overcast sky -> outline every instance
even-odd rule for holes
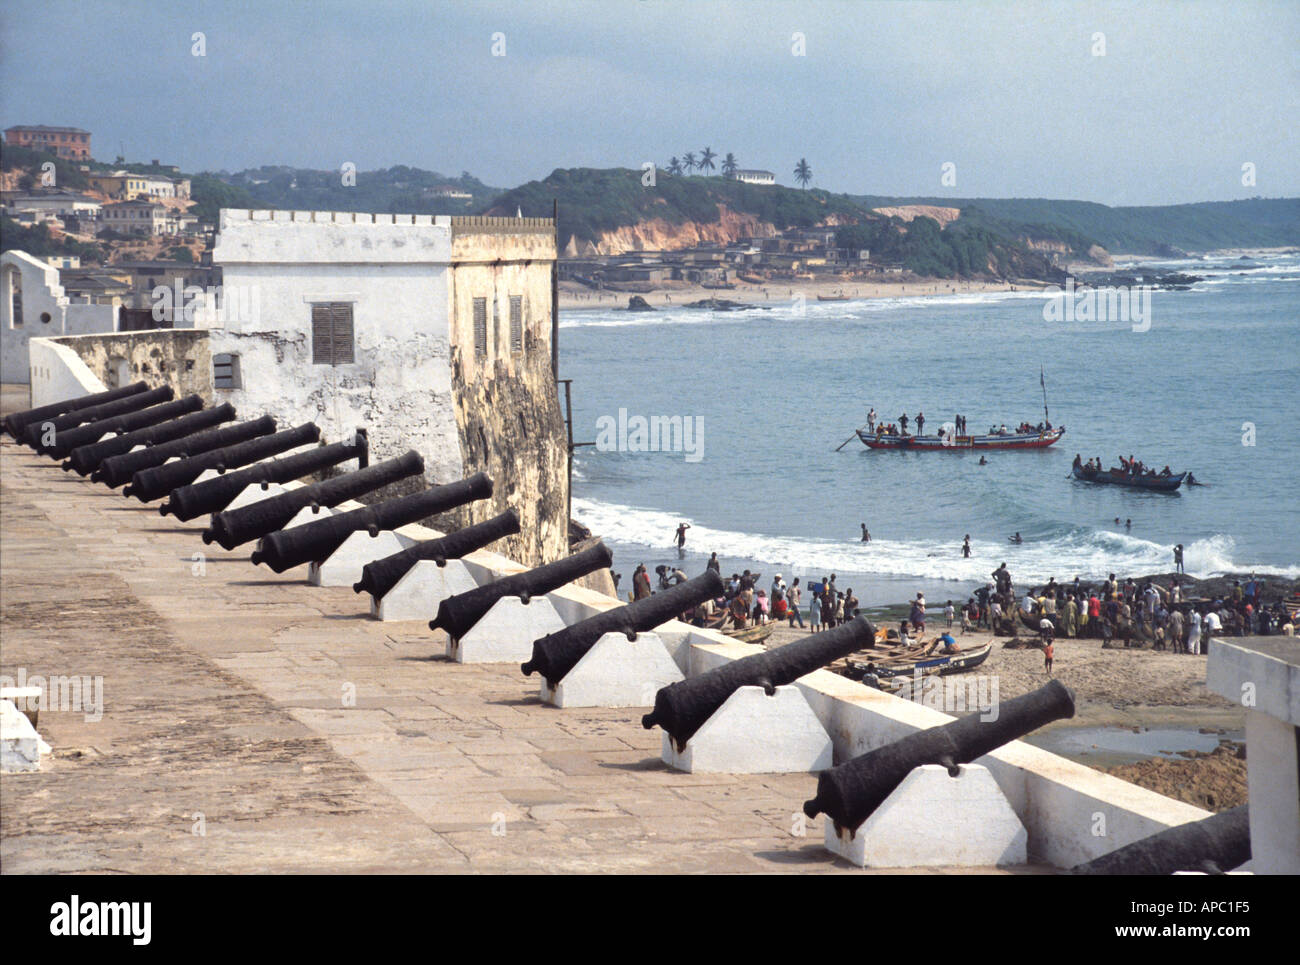
[[[1112,204],[1148,204],[1300,194],[1300,2],[953,3],[745,2],[653,0],[445,3],[434,0],[256,0],[43,0],[0,4],[0,126],[43,123],[88,128],[97,159],[162,160],[190,171],[278,164],[333,169],[350,160],[363,170],[403,163],[454,174],[466,169],[491,185],[512,186],[564,166],[633,167],[708,147],[791,182],[794,163],[806,156],[818,187],[839,191],[907,195],[1076,198]],[[955,164],[955,186],[941,184],[943,164]],[[1246,163],[1254,165],[1256,185],[1241,184]],[[194,56],[195,32],[204,34],[205,56]]]

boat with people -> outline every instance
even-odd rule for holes
[[[838,302],[850,300],[848,295],[841,293],[829,295],[819,294],[817,296],[818,301],[825,302]]]
[[[951,654],[938,654],[931,656],[913,655],[905,658],[875,657],[867,660],[857,659],[847,660],[843,671],[844,675],[873,686],[888,686],[888,681],[934,675],[945,676],[968,672],[980,666],[990,654],[994,644],[990,643],[973,650]]]
[[[1064,426],[1053,427],[1048,423],[1041,423],[1036,426],[1024,424],[1015,429],[1009,429],[1004,425],[992,428],[985,434],[962,434],[941,432],[934,435],[914,435],[893,430],[893,426],[876,426],[875,430],[860,429],[856,432],[864,445],[871,449],[887,449],[911,451],[949,451],[954,452],[997,449],[1041,449],[1053,445],[1063,437],[1066,431]]]
[[[1122,466],[1102,469],[1099,460],[1091,460],[1087,463],[1082,463],[1080,456],[1076,455],[1071,471],[1073,478],[1080,481],[1159,492],[1176,492],[1190,473],[1173,473],[1167,466],[1160,472],[1145,467],[1139,462],[1121,459]]]

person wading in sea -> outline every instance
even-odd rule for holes
[[[686,532],[691,526],[685,522],[681,522],[677,528],[675,536],[679,554],[679,558],[684,558],[684,547],[686,536]]]

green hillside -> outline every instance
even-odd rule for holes
[[[963,208],[963,215],[971,206],[1010,231],[1017,226],[1032,226],[1039,231],[1050,229],[1091,238],[1112,252],[1139,254],[1167,254],[1171,247],[1189,251],[1241,247],[1275,247],[1300,245],[1300,198],[1258,199],[1163,206],[1110,207],[1090,202],[1041,199],[963,199],[924,197],[855,196],[855,200],[867,208],[908,204],[928,204]]]
[[[562,245],[570,236],[589,243],[605,232],[647,220],[660,219],[673,226],[689,221],[710,223],[718,221],[718,204],[724,204],[732,211],[751,214],[782,229],[815,226],[832,216],[855,221],[872,216],[848,197],[822,191],[747,184],[719,177],[674,176],[658,169],[655,186],[644,186],[640,170],[575,168],[557,169],[543,181],[532,181],[502,194],[487,210],[498,215],[521,213],[525,216],[550,217],[553,198],[559,202],[559,233]]]

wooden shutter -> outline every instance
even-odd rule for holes
[[[488,353],[487,342],[487,323],[486,298],[474,298],[473,303],[473,321],[475,354],[478,359],[486,358]]]
[[[312,348],[313,364],[350,364],[354,362],[353,327],[353,303],[317,303],[312,305]]]
[[[512,295],[509,302],[510,310],[510,342],[512,355],[520,355],[523,351],[523,327],[522,296]]]

